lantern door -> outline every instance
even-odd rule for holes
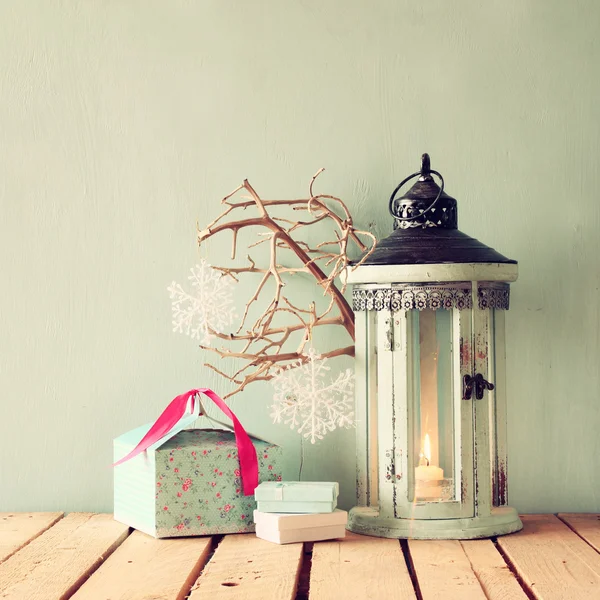
[[[474,400],[463,400],[463,378],[473,373],[473,352],[474,336],[473,310],[466,308],[390,311],[388,320],[380,320],[379,334],[382,351],[378,358],[379,374],[390,384],[379,387],[379,439],[383,442],[387,423],[392,423],[393,439],[385,439],[386,444],[380,451],[380,459],[387,465],[383,481],[380,474],[380,510],[396,518],[427,519],[462,518],[475,516],[474,485]],[[386,408],[391,406],[391,415],[381,414]]]

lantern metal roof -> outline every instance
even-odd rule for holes
[[[366,266],[389,265],[479,263],[518,264],[515,260],[509,259],[492,248],[458,230],[457,225],[457,201],[444,191],[444,179],[437,171],[431,170],[429,154],[423,154],[421,170],[404,179],[395,189],[389,201],[389,210],[395,220],[393,233],[378,243],[376,249],[362,264]],[[406,194],[398,198],[395,197],[404,184],[415,177],[419,178]],[[441,183],[441,187],[434,181],[432,174],[438,175]]]

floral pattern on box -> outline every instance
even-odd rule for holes
[[[196,429],[182,431],[156,450],[156,528],[158,537],[168,537],[251,532],[255,530],[253,511],[257,508],[254,496],[244,496],[234,434],[228,431]],[[282,459],[281,447],[252,437],[257,453],[259,468],[259,482],[270,481],[281,481]]]

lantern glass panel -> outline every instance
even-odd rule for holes
[[[457,497],[455,486],[457,432],[455,426],[457,421],[453,395],[454,387],[453,367],[454,363],[452,351],[454,334],[453,311],[444,309],[438,310],[425,309],[421,311],[410,311],[412,335],[411,359],[413,371],[413,392],[410,429],[412,440],[412,468],[414,475],[410,493],[410,501],[424,502],[436,502],[455,501]]]

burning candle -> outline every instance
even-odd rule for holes
[[[442,485],[444,477],[444,473],[442,469],[436,466],[430,465],[431,455],[431,442],[428,434],[426,434],[424,440],[423,449],[420,455],[419,465],[415,470],[415,499],[420,500],[434,500],[441,498]]]

